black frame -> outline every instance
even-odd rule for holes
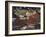
[[[45,34],[45,3],[37,2],[29,2],[17,1],[5,1],[5,36],[14,36],[18,35],[16,36],[21,35],[29,35],[40,34]],[[22,34],[17,34],[9,35],[8,32],[8,2],[15,2],[19,3],[17,2],[22,3],[27,3],[31,4],[29,3],[36,4],[43,4],[43,13],[44,11],[43,16],[44,14],[43,21],[44,19],[43,25],[44,23],[43,30],[44,28],[43,33],[34,33]]]

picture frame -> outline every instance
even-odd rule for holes
[[[41,2],[5,1],[5,36],[16,36],[17,35],[18,36],[18,35],[34,35],[34,34],[44,34],[45,33],[45,3],[41,3]],[[25,19],[26,19],[26,22],[25,22]],[[35,14],[36,12],[37,14]],[[17,12],[17,11],[19,11]],[[29,17],[29,16],[31,16]],[[33,20],[33,19],[35,19]],[[38,13],[37,12],[38,12]],[[34,14],[35,14],[35,15]],[[33,15],[33,16],[32,15]],[[28,17],[27,16],[28,16]],[[31,17],[31,18],[30,17]],[[19,18],[19,19],[18,19]],[[29,18],[29,19],[28,18]],[[28,19],[28,20],[27,19]],[[29,19],[30,19],[30,20]],[[22,21],[21,21],[22,20]],[[24,21],[24,22],[23,21]],[[21,22],[22,22],[22,23]],[[24,25],[24,26],[23,26]]]

